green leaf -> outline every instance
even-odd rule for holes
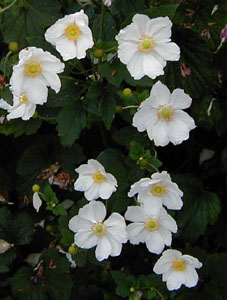
[[[61,215],[66,216],[67,215],[67,211],[66,210],[62,205],[61,203],[57,205],[53,210],[53,214],[56,215]]]
[[[113,120],[115,115],[115,111],[116,103],[114,96],[110,94],[110,95],[107,94],[102,97],[100,105],[100,110],[101,116],[107,129],[109,130],[111,128],[111,124]]]
[[[12,134],[16,137],[20,136],[24,134],[27,135],[31,135],[37,132],[37,131],[40,127],[42,123],[42,121],[38,119],[31,119],[28,121],[24,121],[20,119],[12,119],[14,120],[6,121],[5,120],[4,124],[0,124],[0,133],[7,135],[11,135]]]
[[[115,14],[119,12],[120,10],[127,18],[128,16],[128,15],[133,13],[134,14],[139,12],[145,9],[146,7],[145,1],[143,0],[137,1],[139,0],[129,0],[131,1],[125,0],[115,0],[111,6],[110,8],[113,13]]]
[[[57,124],[58,135],[60,136],[60,140],[63,146],[72,146],[76,139],[78,139],[81,131],[86,125],[87,120],[85,111],[84,106],[82,102],[75,102],[73,103],[68,105],[64,107],[57,117],[57,121],[58,125]]]
[[[103,24],[104,40],[106,41],[110,41],[114,40],[117,33],[116,28],[115,20],[114,19],[111,15],[110,13],[106,12],[105,15],[104,26]],[[97,40],[101,37],[99,36],[100,32],[101,17],[99,14],[95,19],[92,25],[92,31],[94,35],[95,40]]]
[[[185,238],[191,240],[191,241],[196,239],[206,231],[208,224],[213,225],[215,222],[220,212],[221,208],[220,201],[218,197],[215,193],[207,191],[202,190],[201,184],[199,178],[194,176],[185,174],[182,174],[175,177],[176,181],[184,193],[184,197],[183,199],[184,205],[181,211],[180,210],[177,216],[177,219],[179,227],[183,228],[182,233]]]
[[[124,67],[122,63],[117,59],[117,60],[115,59],[112,63],[108,62],[106,62],[102,64],[99,66],[99,70],[102,76],[111,84],[117,87],[119,87],[123,79],[123,76],[125,68]]]
[[[4,42],[8,44],[12,41],[16,41],[19,42],[19,47],[24,48],[27,44],[26,37],[42,36],[44,33],[44,27],[48,25],[49,26],[57,20],[60,16],[60,5],[59,1],[55,0],[44,1],[30,0],[26,0],[26,7],[21,8],[18,15],[12,15],[11,10],[7,10],[3,15],[3,23],[1,28],[4,40]]]
[[[111,274],[114,280],[116,285],[117,285],[116,290],[117,295],[118,295],[124,298],[130,295],[130,288],[136,284],[136,281],[133,275],[127,275],[120,271],[112,271]]]
[[[1,229],[0,234],[0,238],[1,238],[12,244],[17,245],[22,245],[29,244],[31,241],[34,233],[34,229],[32,220],[29,215],[24,212],[22,212],[18,214],[14,217],[8,208],[4,207],[0,209],[0,225]]]

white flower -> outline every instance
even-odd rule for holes
[[[172,182],[170,176],[165,170],[160,173],[156,173],[152,174],[151,178],[143,178],[137,182],[132,185],[129,193],[128,194],[129,197],[133,197],[134,195],[138,193],[138,201],[143,204],[148,203],[153,199],[160,199],[160,202],[164,205],[169,209],[173,209],[180,210],[183,204],[181,197],[183,196],[183,192],[178,188],[177,184]]]
[[[122,243],[126,243],[128,239],[127,236],[125,220],[120,214],[116,213],[112,213],[108,219],[104,221],[106,214],[106,209],[103,203],[99,201],[92,201],[79,210],[79,214],[73,217],[69,222],[69,227],[72,231],[76,233],[75,236],[74,241],[77,246],[85,249],[89,249],[97,245],[95,253],[97,260],[101,261],[111,256],[119,256],[121,252],[122,247]]]
[[[163,252],[162,255],[156,263],[153,270],[157,274],[162,274],[162,280],[167,283],[168,290],[175,290],[180,288],[182,284],[188,287],[193,287],[197,284],[198,280],[198,275],[195,268],[201,268],[202,264],[195,258],[189,255],[182,255],[181,251],[175,250],[170,249]]]
[[[130,243],[134,244],[145,243],[148,249],[151,253],[160,254],[163,250],[165,245],[167,246],[171,246],[172,240],[172,236],[171,232],[176,233],[177,231],[177,225],[175,221],[166,211],[161,204],[157,199],[154,199],[149,202],[149,206],[129,206],[125,214],[125,219],[135,223],[127,225],[127,230]]]
[[[2,99],[0,99],[0,108],[7,110],[9,114],[7,115],[7,119],[9,120],[17,118],[22,118],[22,120],[28,120],[34,115],[36,108],[36,104],[30,102],[26,95],[24,93],[19,96],[15,95],[14,96],[13,101],[13,105],[12,106]],[[47,93],[46,96],[47,98]]]
[[[188,108],[191,104],[192,100],[189,95],[185,94],[183,90],[178,88],[174,90],[172,95],[167,87],[159,81],[154,84],[151,90],[150,97],[145,100],[140,106],[133,118],[133,126],[136,127],[139,132],[147,131],[149,139],[154,140],[155,146],[166,146],[170,142],[176,145],[181,143],[189,138],[189,130],[196,128],[194,121],[187,113],[182,110]]]
[[[87,200],[94,200],[98,198],[107,199],[112,195],[112,193],[116,191],[117,183],[115,177],[111,174],[106,172],[103,166],[96,160],[90,159],[87,164],[83,164],[78,168],[74,170],[79,173],[79,177],[74,184],[74,189],[78,191],[85,191],[84,195]]]
[[[137,80],[141,79],[142,77],[146,75],[154,79],[158,76],[164,74],[163,68],[166,66],[166,61],[175,61],[179,60],[180,54],[180,48],[170,40],[172,23],[168,17],[160,17],[152,19],[145,15],[137,14],[133,18],[131,24],[122,29],[116,37],[119,45],[118,50],[118,56],[122,63],[126,64],[128,70],[133,77]]]
[[[54,45],[65,61],[75,58],[81,59],[86,56],[86,50],[93,47],[94,44],[92,36],[92,32],[88,26],[88,18],[82,9],[81,11],[73,14],[67,15],[63,18],[60,19],[54,24],[49,28],[47,30],[45,34],[45,39],[53,45]]]
[[[34,192],[33,197],[33,206],[37,212],[38,213],[40,208],[42,204],[42,201],[40,197],[38,192]]]
[[[11,89],[14,95],[20,95],[25,94],[29,101],[35,104],[44,104],[47,100],[47,96],[48,92],[47,87],[50,86],[57,94],[59,91],[61,86],[61,82],[57,73],[63,72],[64,68],[64,64],[60,62],[60,60],[48,52],[36,47],[28,47],[28,48],[21,50],[19,54],[19,63],[13,67],[13,73],[10,79]]]
[[[111,6],[114,0],[103,0],[104,5],[108,7]]]

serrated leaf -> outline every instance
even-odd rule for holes
[[[57,117],[57,123],[58,123],[57,127],[58,133],[60,137],[60,140],[63,146],[72,146],[76,139],[78,139],[81,131],[86,125],[87,120],[85,111],[84,106],[82,102],[76,102],[75,100],[75,102],[64,107]]]
[[[61,215],[66,216],[67,215],[67,211],[66,210],[62,205],[61,203],[59,204],[52,210],[53,214],[59,216],[57,215]]]
[[[163,17],[168,16],[169,18],[173,18],[177,9],[179,5],[180,4],[169,4],[165,5],[155,6],[144,11],[144,14],[148,15],[150,18]]]
[[[3,15],[3,24],[1,29],[3,34],[4,42],[8,44],[12,41],[16,41],[19,42],[19,46],[22,48],[27,45],[26,37],[42,36],[44,33],[44,27],[48,25],[49,26],[57,20],[60,16],[60,5],[59,1],[55,0],[43,1],[32,0],[28,0],[27,3],[26,8],[21,8],[19,15],[12,15],[11,10],[7,10]]]

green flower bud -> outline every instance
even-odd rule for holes
[[[34,184],[32,187],[33,192],[39,192],[40,188],[41,187],[37,184]]]
[[[129,88],[125,88],[123,91],[123,95],[126,97],[131,97],[132,95],[132,90]]]
[[[9,51],[10,51],[14,53],[18,51],[19,47],[18,43],[16,42],[10,42],[8,46]]]

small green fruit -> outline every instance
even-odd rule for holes
[[[70,255],[75,255],[77,252],[77,248],[74,246],[70,246],[68,249],[68,253],[72,254]]]
[[[123,95],[126,97],[128,97],[132,96],[132,90],[129,88],[125,88],[123,91]]]
[[[102,49],[96,49],[95,51],[94,49],[93,56],[96,58],[101,58],[103,56],[104,52]]]
[[[115,109],[116,112],[119,113],[123,112],[123,110],[122,106],[116,106]]]
[[[146,159],[143,158],[139,160],[139,163],[141,167],[145,167],[149,165],[149,161]]]
[[[41,187],[37,184],[34,184],[32,187],[33,192],[39,192],[40,188]]]
[[[19,47],[18,43],[16,42],[10,42],[8,46],[9,51],[14,52],[14,53],[18,51]]]
[[[45,228],[47,232],[52,232],[53,230],[53,226],[49,225],[48,224]]]

